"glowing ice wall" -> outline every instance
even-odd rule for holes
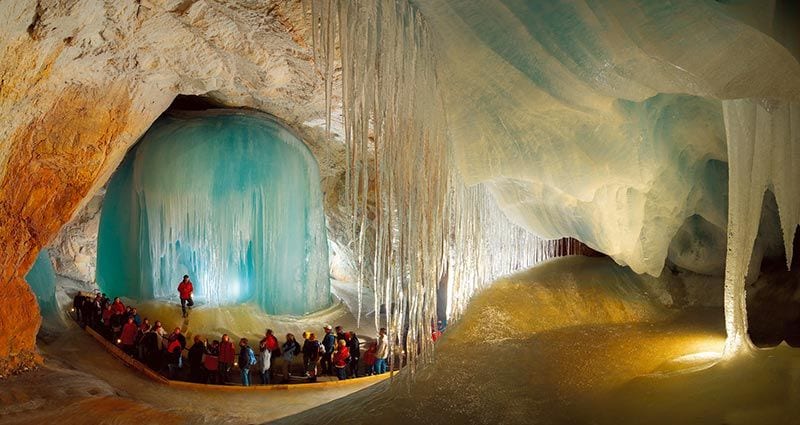
[[[56,278],[54,269],[47,249],[42,249],[30,271],[26,275],[25,279],[31,287],[37,299],[42,316],[56,313],[58,308],[55,297],[55,292]]]
[[[177,299],[176,287],[182,275],[190,275],[195,287],[195,299],[201,303],[221,305],[253,301],[272,314],[303,314],[328,306],[331,301],[328,273],[327,242],[317,163],[307,148],[295,135],[264,115],[230,111],[170,115],[159,119],[129,154],[110,181],[102,212],[98,245],[98,284],[111,296],[123,295],[139,299]]]

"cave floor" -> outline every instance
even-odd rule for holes
[[[473,343],[445,337],[437,349],[436,365],[421,373],[400,392],[383,383],[307,412],[279,420],[281,424],[303,424],[313,420],[333,424],[346,419],[360,424],[369,420],[388,425],[469,423],[474,424],[591,424],[595,425],[652,424],[718,424],[732,425],[799,424],[795,406],[800,405],[800,351],[784,345],[752,353],[730,361],[719,361],[724,335],[720,310],[682,312],[668,322],[578,326],[538,333],[525,338]],[[370,403],[370,412],[361,411],[356,407]]]

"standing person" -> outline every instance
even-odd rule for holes
[[[377,340],[377,345],[375,355],[376,359],[374,367],[376,374],[381,374],[386,372],[388,368],[387,360],[389,352],[388,347],[388,340],[386,332],[386,328],[380,328],[379,334]]]
[[[248,344],[248,340],[245,338],[241,338],[239,342],[240,350],[238,364],[241,374],[242,386],[250,386],[249,373],[251,367],[256,365],[257,361],[254,353],[252,349]]]
[[[228,335],[224,334],[220,343],[219,350],[219,367],[220,383],[225,385],[229,380],[229,374],[235,358],[235,348]]]
[[[145,348],[143,343],[144,337],[150,330],[151,326],[148,318],[144,318],[142,323],[137,328],[136,344],[137,358],[141,360],[145,360]]]
[[[106,304],[102,311],[102,315],[101,316],[103,324],[103,333],[105,337],[109,340],[113,340],[112,324],[113,310],[110,304]]]
[[[347,368],[350,357],[349,350],[345,341],[346,340],[342,339],[338,341],[338,347],[335,352],[333,358],[333,365],[336,370],[336,373],[339,380],[343,380],[347,378]]]
[[[304,368],[305,373],[308,378],[309,382],[316,382],[317,370],[317,364],[320,358],[320,353],[323,349],[317,340],[314,333],[307,333],[307,338],[303,346]]]
[[[201,383],[205,382],[203,366],[203,359],[206,349],[205,345],[199,335],[195,335],[193,339],[194,343],[190,349],[188,354],[188,358],[190,370],[190,382]]]
[[[213,384],[217,384],[219,375],[219,341],[214,340],[208,348],[203,360],[204,366],[207,372],[207,379],[206,383]]]
[[[374,342],[370,343],[367,349],[364,354],[365,373],[368,376],[375,374],[375,370],[376,356],[375,356],[377,348],[377,344]]]
[[[322,340],[322,345],[325,350],[325,352],[322,357],[321,371],[326,374],[331,375],[333,374],[332,365],[332,361],[331,361],[334,349],[335,349],[335,336],[331,333],[332,329],[330,325],[325,325],[324,328],[325,334]]]
[[[83,317],[83,305],[86,299],[80,291],[73,297],[73,305],[72,310],[75,314],[75,319],[81,326],[85,325]]]
[[[354,330],[345,335],[350,338],[347,339],[347,343],[350,355],[350,376],[354,377],[358,377],[358,364],[360,356],[360,342]]]
[[[99,300],[95,299],[88,298],[83,301],[82,307],[82,316],[84,321],[86,325],[94,329],[98,328],[97,326],[99,322],[97,313],[102,311],[99,310],[100,307]]]
[[[181,302],[182,314],[184,318],[188,317],[187,310],[187,304],[190,308],[194,305],[192,298],[193,289],[193,285],[188,275],[184,275],[182,280],[179,284],[177,290],[178,290]]]
[[[335,328],[336,339],[336,343],[335,346],[338,345],[338,341],[345,340],[346,340],[346,336],[343,330],[342,326],[338,325]]]
[[[111,305],[112,309],[112,314],[118,315],[122,315],[126,313],[126,308],[119,297],[114,297],[114,301]]]
[[[307,349],[309,342],[309,333],[305,330],[302,335],[304,341],[301,352],[302,352],[303,367],[303,371],[308,378],[308,366],[309,358],[307,354]]]
[[[258,358],[257,369],[260,375],[261,379],[261,384],[264,385],[270,384],[270,375],[271,359],[272,355],[271,351],[267,349],[263,349],[259,354]]]
[[[139,343],[140,357],[148,367],[156,371],[160,371],[162,366],[162,361],[161,361],[163,350],[159,345],[160,336],[156,332],[154,328],[146,332],[142,337]]]
[[[141,314],[140,316],[136,307],[132,308],[130,313],[129,316],[133,318],[134,322],[137,326],[141,325],[142,321]]]
[[[169,335],[168,340],[171,341],[174,339],[177,339],[180,345],[182,350],[186,348],[187,344],[185,336],[182,333],[180,327],[176,327],[173,332]]]
[[[177,378],[178,372],[182,367],[182,346],[178,336],[180,332],[180,328],[176,328],[176,331],[171,334],[168,340],[167,353],[168,361],[169,379],[173,380]]]
[[[157,338],[157,346],[158,350],[163,351],[166,349],[166,345],[165,340],[167,333],[163,327],[161,322],[157,320],[154,325],[152,330],[156,334]]]
[[[138,328],[134,321],[132,317],[128,317],[127,322],[122,328],[120,338],[120,343],[124,352],[131,356],[134,356],[136,339],[138,330]]]
[[[290,367],[293,361],[294,357],[300,350],[300,346],[296,341],[294,335],[289,332],[286,336],[286,342],[283,344],[282,349],[284,383],[288,383],[290,376]]]
[[[260,352],[263,356],[264,352],[269,353],[268,361],[272,359],[280,356],[280,346],[278,341],[274,334],[272,329],[266,329],[265,337],[260,341],[259,346]],[[270,369],[269,373],[271,376],[273,372],[270,368],[268,363],[267,369]],[[267,379],[269,381],[271,377],[270,375]]]

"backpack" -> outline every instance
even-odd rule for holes
[[[253,366],[256,365],[256,356],[255,358],[254,351],[249,347],[245,347],[247,348],[248,362],[249,366]]]

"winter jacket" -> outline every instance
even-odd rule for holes
[[[315,341],[305,340],[303,348],[303,353],[306,359],[312,362],[316,362],[319,357],[320,345],[318,341],[314,340]]]
[[[355,334],[351,334],[351,338],[347,344],[351,357],[356,359],[360,357],[360,342]]]
[[[323,337],[322,344],[325,348],[325,352],[329,354],[333,351],[334,347],[335,339],[336,341],[334,334],[330,333],[325,333],[327,334]]]
[[[341,347],[334,353],[333,360],[334,366],[338,368],[343,368],[347,366],[350,357],[349,353],[349,349],[345,346],[346,347]]]
[[[153,333],[156,334],[157,338],[157,340],[156,338],[158,350],[162,350],[165,349],[166,339],[165,341],[166,334],[167,336],[166,332],[163,328],[164,327],[153,328]]]
[[[170,341],[167,349],[171,363],[178,363],[181,356],[182,349],[180,343],[176,338]]]
[[[364,362],[367,366],[371,366],[375,364],[376,358],[375,354],[376,350],[376,345],[373,343],[367,350],[364,354]]]
[[[190,299],[193,291],[193,286],[192,281],[188,280],[186,281],[181,281],[178,287],[178,291],[181,299]]]
[[[384,359],[388,358],[388,339],[386,335],[379,335],[375,355],[376,359]]]
[[[228,364],[232,364],[234,362],[235,354],[235,349],[233,343],[230,341],[221,341],[220,344],[219,362]]]
[[[135,323],[127,323],[123,326],[122,330],[121,337],[120,335],[121,344],[126,345],[134,345],[136,340],[138,329]]]
[[[259,372],[263,373],[270,369],[271,363],[271,355],[270,351],[262,351],[258,357],[258,361],[256,366]]]
[[[256,365],[257,361],[255,355],[251,347],[247,346],[241,347],[239,355],[238,364],[240,369],[244,369],[249,368]]]
[[[219,370],[219,351],[213,348],[209,348],[204,358],[204,365],[207,370],[213,372]]]
[[[123,303],[120,301],[121,302],[116,302],[111,304],[111,311],[115,314],[121,315],[125,313],[126,309]]]
[[[265,338],[265,345],[267,350],[271,352],[274,352],[279,349],[279,343],[277,339],[274,335],[269,335],[269,336]]]
[[[283,354],[283,359],[288,362],[291,362],[296,354],[300,351],[300,345],[295,341],[288,341],[283,344],[282,348]]]
[[[188,358],[189,362],[191,368],[195,369],[199,369],[203,363],[203,356],[205,352],[205,345],[201,342],[196,342],[190,349],[188,354]]]

